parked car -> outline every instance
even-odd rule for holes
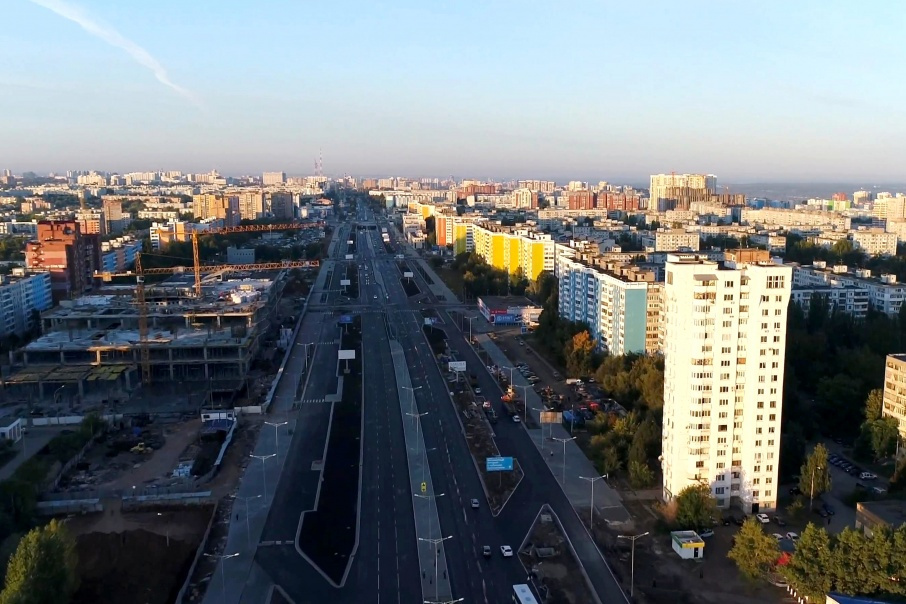
[[[777,525],[781,527],[786,526],[787,523],[785,521],[782,517],[776,516],[772,519]]]
[[[789,494],[792,495],[802,495],[802,493],[801,489],[797,486],[790,489],[789,490]]]
[[[825,502],[822,506],[822,510],[827,514],[831,516],[835,515],[835,511],[833,507],[826,503]]]
[[[821,508],[815,507],[817,508],[814,508],[813,512],[823,518],[827,518],[829,514],[822,508]]]
[[[860,474],[860,479],[865,480],[874,480],[878,477],[876,475],[870,472],[865,471]]]
[[[799,537],[799,535],[795,532],[787,532],[785,536],[786,536],[786,538],[794,542],[798,541]]]
[[[735,520],[730,516],[726,516],[722,517],[721,522],[723,526],[728,526]]]
[[[782,534],[778,533],[774,533],[771,536],[773,537],[778,541],[782,540],[786,537]]]
[[[502,545],[501,547],[500,545],[500,550],[504,558],[505,557],[511,557],[513,556],[513,552],[511,547],[507,545]]]
[[[704,539],[707,538],[713,537],[715,533],[713,529],[709,528],[703,530],[698,533],[700,537]]]
[[[880,487],[873,487],[871,490],[877,494],[881,495],[886,493],[888,491],[884,488]]]
[[[748,516],[744,515],[740,515],[742,516],[734,516],[733,521],[737,526],[743,526]]]
[[[765,524],[769,523],[770,519],[768,515],[763,513],[758,513],[760,514],[756,514],[756,518],[760,523]]]

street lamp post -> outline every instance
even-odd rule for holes
[[[593,523],[594,501],[594,486],[596,481],[607,478],[607,474],[595,477],[589,477],[579,476],[579,478],[589,481],[591,485],[590,515],[590,526],[593,531]]]
[[[169,529],[169,522],[165,522],[166,536],[166,544],[168,548],[170,544]],[[165,515],[164,514],[160,512],[156,512],[158,517],[162,517]]]
[[[218,559],[220,563],[222,590],[222,600],[225,604],[227,600],[225,582],[225,570],[224,572],[225,561],[231,558],[239,556],[238,551],[237,553],[217,555],[206,553],[203,555],[213,558]]]
[[[438,571],[437,558],[439,551],[438,546],[447,540],[452,538],[452,536],[448,536],[435,539],[423,538],[419,537],[419,541],[431,543],[434,549],[435,584],[435,601],[438,600]]]
[[[514,385],[515,387],[520,388],[522,389],[523,393],[523,400],[526,407],[527,407],[528,403],[527,396],[527,391],[529,387],[530,386],[520,385]],[[524,416],[523,419],[525,419]]]
[[[811,474],[810,499],[810,512],[813,508],[814,488],[815,470],[824,470],[825,468],[821,466],[813,466]]]
[[[469,340],[470,346],[472,343],[472,322],[476,317],[465,317],[469,322]]]
[[[411,397],[410,414],[415,414],[415,391],[423,388],[420,386],[416,387],[406,386],[401,386],[402,389],[410,391]]]
[[[407,413],[408,416],[413,417],[416,427],[416,433],[415,442],[416,446],[415,450],[417,456],[420,450],[419,440],[419,436],[420,422],[421,418],[428,415],[428,411],[423,413]]]
[[[544,422],[541,422],[542,446],[542,456],[545,452],[545,447]],[[539,414],[548,410],[543,407],[539,408],[535,407],[532,407],[532,410],[539,412]],[[540,414],[539,417],[540,420]]]
[[[432,516],[431,511],[431,505],[433,502],[436,510],[436,499],[445,495],[445,493],[436,494],[432,495],[425,495],[414,493],[414,496],[421,499],[427,500],[429,505],[429,521],[428,534],[430,538],[433,532]]]
[[[257,455],[251,454],[250,457],[261,460],[262,464],[263,488],[263,494],[265,501],[267,494],[266,469],[266,460],[274,457],[277,455],[272,453],[268,455]]]
[[[279,451],[279,435],[278,430],[280,426],[288,425],[288,421],[278,422],[267,422],[266,420],[265,424],[271,426],[275,429],[275,451]]]
[[[247,545],[251,546],[250,545],[250,508],[249,504],[251,500],[256,499],[262,496],[260,494],[256,495],[247,497],[237,496],[237,499],[243,500],[245,507],[246,514],[247,536]]]
[[[566,443],[570,441],[574,440],[578,437],[562,438],[558,438],[554,437],[553,439],[563,444],[562,474],[563,479],[562,479],[564,488],[566,484]]]
[[[632,544],[631,555],[631,570],[630,593],[630,598],[634,598],[634,557],[635,543],[637,539],[647,536],[650,532],[646,532],[638,535],[618,535],[618,539],[630,539]]]

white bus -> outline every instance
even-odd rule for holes
[[[539,604],[533,594],[530,587],[526,584],[517,584],[513,586],[513,591],[512,602],[515,604]]]

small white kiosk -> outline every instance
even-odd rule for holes
[[[671,538],[673,550],[683,559],[702,559],[705,544],[703,540],[695,531],[688,530],[686,531],[675,531],[671,532]]]

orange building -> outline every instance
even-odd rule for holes
[[[55,302],[79,296],[91,289],[93,275],[99,265],[100,251],[98,235],[82,235],[77,221],[71,220],[38,221],[36,238],[26,244],[26,265],[29,269],[44,270],[50,272],[52,294]]]
[[[580,190],[576,191],[569,191],[567,195],[568,209],[573,210],[587,210],[595,208],[595,196],[593,192],[586,190]]]

